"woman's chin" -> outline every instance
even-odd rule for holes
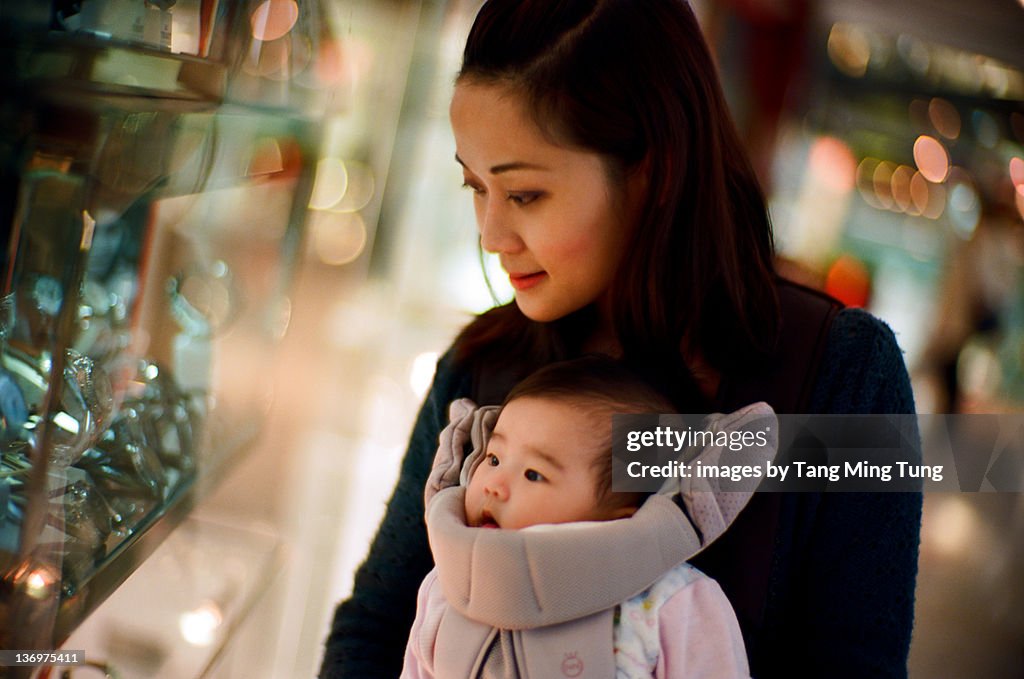
[[[522,314],[532,321],[544,323],[557,320],[567,315],[572,310],[563,310],[540,303],[535,300],[531,300],[528,295],[521,293],[517,293],[515,297],[515,301]]]

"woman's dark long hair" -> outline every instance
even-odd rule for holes
[[[466,44],[459,81],[504,85],[523,97],[541,130],[555,141],[597,153],[606,159],[612,181],[638,169],[648,173],[648,195],[638,224],[611,286],[612,323],[626,360],[647,375],[667,380],[687,369],[683,355],[698,355],[720,373],[738,373],[768,352],[776,341],[779,316],[773,269],[773,239],[764,196],[732,122],[709,50],[693,13],[684,0],[488,0],[479,11]],[[456,340],[456,359],[463,362],[486,356],[506,363],[520,361],[525,370],[578,353],[597,316],[588,308],[552,323],[530,322],[513,303],[480,315]]]

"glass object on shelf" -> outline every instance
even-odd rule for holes
[[[103,40],[118,40],[152,49],[203,57],[210,56],[210,49],[215,28],[222,28],[229,20],[231,3],[214,0],[89,0],[81,3],[61,3],[55,14],[56,23],[66,31],[87,35]]]
[[[50,497],[63,502],[63,516],[50,514],[46,521],[52,526],[62,526],[64,535],[62,592],[70,595],[114,549],[149,519],[151,514],[190,482],[195,474],[194,436],[200,420],[188,398],[178,389],[172,378],[153,364],[140,360],[137,376],[115,416],[108,377],[89,358],[67,349],[60,409],[50,416],[49,464],[55,487]],[[10,378],[3,402],[5,418],[10,411],[23,419],[22,435],[4,443],[1,497],[4,501],[0,533],[3,551],[15,552],[27,497],[26,476],[32,471],[31,452],[39,426],[46,375],[41,362],[9,347],[3,355],[4,374]]]

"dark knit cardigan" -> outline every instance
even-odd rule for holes
[[[912,626],[922,497],[915,493],[793,493],[782,496],[763,625],[757,639],[747,639],[753,677],[905,677]],[[418,416],[397,485],[368,556],[356,574],[353,596],[338,606],[326,645],[320,679],[398,677],[414,613],[418,586],[433,564],[424,525],[423,491],[451,400],[470,395],[471,375],[451,369],[451,351],[440,359],[432,388]],[[834,320],[807,412],[834,414],[914,413],[914,404],[908,375],[893,333],[885,324],[862,310],[842,310]]]

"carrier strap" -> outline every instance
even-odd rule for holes
[[[817,378],[832,322],[843,305],[824,293],[781,279],[778,286],[781,320],[779,339],[774,356],[763,364],[760,370],[745,373],[742,380],[722,381],[716,405],[721,411],[728,412],[753,401],[766,401],[780,414],[806,412]],[[776,551],[776,539],[779,533],[783,493],[757,493],[726,533],[693,560],[693,564],[718,582],[734,607],[751,660],[751,670],[756,671],[754,659],[764,654],[762,646],[771,642],[764,637],[765,615]]]

